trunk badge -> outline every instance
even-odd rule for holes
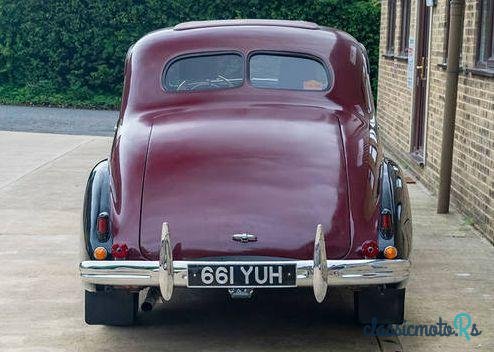
[[[245,233],[243,233],[233,234],[232,239],[235,241],[242,242],[240,243],[256,242],[257,240],[257,236],[253,234]]]

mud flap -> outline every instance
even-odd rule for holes
[[[85,320],[87,324],[94,325],[118,325],[122,326],[131,325],[134,323],[137,314],[138,306],[138,293],[132,293],[122,290],[100,291],[92,292],[85,290]]]
[[[355,317],[358,322],[362,324],[371,324],[375,320],[376,324],[399,324],[403,323],[404,317],[405,289],[401,289],[389,288],[383,289],[379,287],[373,287],[354,292],[354,307]]]

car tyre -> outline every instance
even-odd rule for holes
[[[405,292],[405,288],[398,289],[396,288],[391,288],[373,287],[360,290],[354,292],[354,307],[355,317],[358,323],[363,324],[377,324],[381,325],[386,324],[402,324],[404,320]]]
[[[134,324],[138,310],[138,302],[139,294],[135,292],[130,292],[123,290],[98,290],[94,292],[85,290],[85,320],[87,324],[94,325],[128,326]]]

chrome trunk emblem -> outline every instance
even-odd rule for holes
[[[253,234],[245,233],[241,233],[237,234],[234,234],[231,238],[235,241],[237,241],[242,243],[253,242],[257,241],[257,236]]]

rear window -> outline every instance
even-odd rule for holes
[[[166,90],[171,91],[192,91],[233,88],[243,85],[244,75],[244,62],[243,58],[240,54],[230,53],[224,54],[213,54],[197,55],[180,58],[172,62],[166,71],[163,84]]]
[[[282,89],[323,91],[329,87],[330,78],[327,71],[322,63],[315,59],[303,57],[273,54],[254,54],[249,61],[249,76],[251,83],[254,87],[263,88]]]

